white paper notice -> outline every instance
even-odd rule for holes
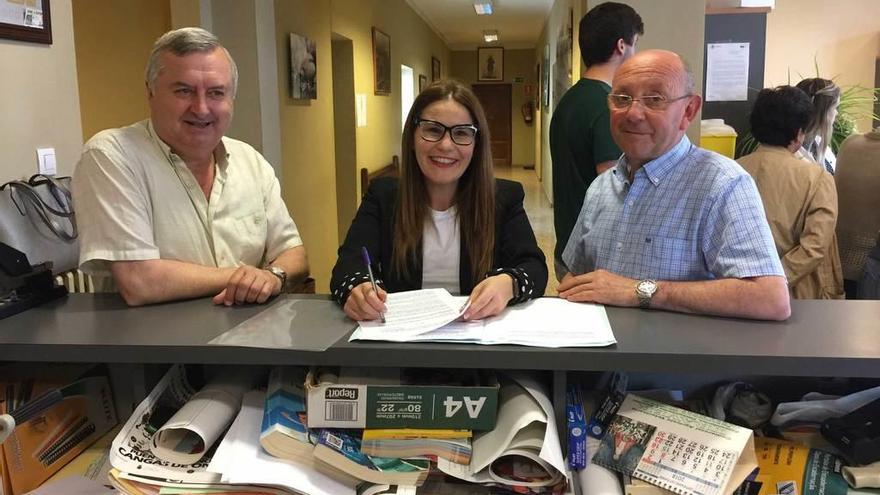
[[[456,303],[456,299],[444,289],[424,289],[411,291],[388,294],[386,301],[385,324],[378,320],[372,321],[360,321],[358,330],[352,335],[351,340],[359,338],[365,339],[378,338],[391,341],[407,341],[410,337],[436,329],[456,319],[461,316],[461,312]]]
[[[747,101],[749,64],[749,43],[708,43],[707,48],[706,90],[705,101]]]

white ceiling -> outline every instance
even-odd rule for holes
[[[487,46],[482,37],[482,30],[495,29],[499,31],[499,41],[490,46],[502,46],[508,49],[535,48],[553,4],[553,0],[493,0],[494,15],[476,16],[473,6],[473,0],[405,0],[416,12],[443,40],[453,50],[471,50],[479,46]]]

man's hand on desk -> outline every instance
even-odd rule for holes
[[[235,304],[260,303],[266,302],[271,296],[279,294],[282,288],[280,279],[269,271],[252,266],[244,265],[238,267],[228,279],[226,287],[218,294],[213,297],[213,302],[218,305],[222,304],[228,306]]]
[[[384,302],[387,297],[387,293],[382,288],[378,288],[378,292],[374,290],[370,282],[364,282],[353,288],[350,293],[343,308],[346,315],[350,318],[357,321],[366,321],[378,319],[380,317],[380,313],[384,313],[387,309]]]
[[[568,272],[563,278],[558,287],[558,297],[575,302],[588,302],[614,306],[637,307],[639,303],[636,293],[637,280],[627,278],[602,269],[576,276]]]

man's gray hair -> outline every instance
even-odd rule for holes
[[[236,96],[238,81],[238,73],[236,64],[230,54],[220,43],[219,39],[213,34],[206,30],[196,27],[186,27],[164,33],[155,43],[148,60],[145,72],[145,79],[148,87],[153,90],[155,81],[162,68],[160,64],[160,55],[166,51],[178,56],[184,56],[191,53],[210,53],[217,49],[223,50],[230,64],[231,72],[232,97]]]
[[[681,77],[682,90],[684,88],[684,94],[689,95],[693,95],[695,88],[695,78],[694,73],[690,65],[686,59],[679,54],[679,58],[681,62],[683,70]]]

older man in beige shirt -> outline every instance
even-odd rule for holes
[[[269,163],[249,145],[223,136],[232,118],[238,73],[233,60],[214,35],[198,28],[184,28],[164,34],[156,42],[145,74],[151,118],[127,127],[102,131],[87,142],[74,176],[73,191],[80,221],[80,259],[83,269],[94,276],[100,290],[118,290],[129,305],[137,305],[212,295],[216,304],[262,303],[282,290],[286,282],[307,277],[308,264],[300,236],[280,196],[280,186]]]
[[[843,284],[835,228],[837,217],[837,194],[832,176],[822,168],[794,156],[804,140],[804,129],[809,121],[810,99],[799,89],[789,86],[761,90],[757,98],[750,119],[753,135],[761,144],[756,151],[737,160],[754,178],[762,199],[768,221],[789,285],[791,296],[797,299],[838,299],[843,297]]]

